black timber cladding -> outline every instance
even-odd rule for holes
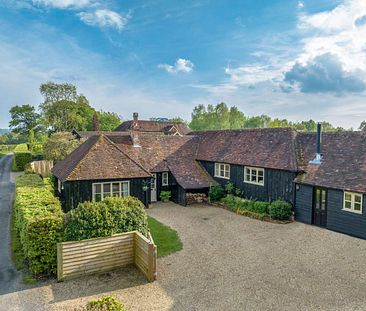
[[[264,169],[265,173],[264,186],[247,183],[244,182],[244,165],[238,165],[230,164],[230,179],[227,179],[214,177],[215,162],[203,161],[199,161],[206,170],[214,179],[216,181],[223,186],[229,182],[233,183],[235,187],[241,189],[244,193],[245,197],[251,199],[271,202],[278,199],[282,199],[289,202],[294,203],[294,186],[293,181],[297,173],[283,170]]]

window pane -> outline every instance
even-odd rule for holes
[[[361,196],[359,195],[355,195],[355,202],[360,203],[361,203]]]
[[[105,183],[107,184],[103,184],[103,190],[104,194],[109,193],[110,193],[111,189],[111,187],[110,183]]]
[[[351,194],[347,193],[345,193],[345,200],[350,201],[351,201]]]
[[[348,201],[345,201],[345,208],[347,209],[351,209],[352,207],[352,203]]]
[[[249,175],[250,175],[250,169],[248,167],[246,170],[246,174]]]
[[[355,203],[354,206],[354,210],[359,211],[361,211],[361,204],[359,203]]]
[[[252,175],[251,177],[251,181],[254,182],[256,182],[256,175]]]
[[[252,170],[252,176],[257,176],[257,171],[256,170]]]
[[[263,177],[264,173],[264,171],[260,170],[258,171],[258,175]]]
[[[258,183],[264,184],[262,183],[264,183],[264,179],[263,176],[259,176],[258,179]]]
[[[120,191],[120,183],[114,183],[113,182],[112,187],[113,194],[121,192]]]
[[[95,201],[101,201],[101,194],[95,194]]]
[[[226,171],[225,173],[225,177],[228,178],[229,178],[229,171]]]
[[[126,182],[125,182],[121,184],[122,188],[122,196],[126,196],[129,195],[128,183]]]
[[[97,193],[101,193],[101,184],[94,184],[94,192]]]

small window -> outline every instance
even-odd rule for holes
[[[215,172],[214,176],[217,177],[221,178],[230,179],[230,166],[229,164],[219,163],[215,163]]]
[[[130,195],[129,185],[129,181],[124,181],[122,182],[114,182],[98,183],[94,183],[93,186],[93,201],[101,201],[105,198],[109,196],[119,197],[122,196],[126,196]]]
[[[244,167],[244,182],[263,186],[264,184],[264,169],[262,168],[248,167]]]
[[[163,172],[162,175],[162,186],[168,186],[169,184],[169,179],[168,175],[169,176],[168,172]]]
[[[62,189],[62,184],[60,180],[58,180],[58,192],[61,193]]]
[[[348,192],[344,192],[344,201],[343,210],[352,212],[360,214],[362,214],[362,194]]]

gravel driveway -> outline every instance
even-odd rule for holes
[[[284,225],[268,223],[250,219],[219,208],[211,207],[182,207],[169,203],[156,205],[147,212],[162,222],[178,230],[184,245],[183,251],[158,260],[158,281],[149,284],[135,268],[128,268],[115,272],[62,283],[50,282],[16,293],[21,303],[23,292],[37,302],[40,309],[53,310],[70,310],[102,294],[114,294],[123,302],[130,311],[143,310],[282,310],[366,310],[366,241],[350,237],[311,226],[295,223]],[[35,306],[25,310],[40,310]]]

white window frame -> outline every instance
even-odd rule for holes
[[[93,201],[96,201],[96,195],[101,195],[101,201],[103,201],[105,197],[112,196],[117,193],[119,197],[128,196],[130,195],[130,181],[114,181],[110,182],[106,182],[94,183],[92,185],[92,195]],[[104,185],[106,185],[107,184],[111,185],[110,186],[110,192],[104,193]],[[119,184],[119,191],[117,192],[113,192],[113,184]],[[101,189],[101,192],[96,193],[96,185],[100,185]],[[122,183],[123,184],[127,184],[127,191],[123,191]]]
[[[350,192],[348,191],[344,191],[343,204],[343,208],[342,210],[358,214],[362,214],[363,206],[363,194],[359,193]],[[355,201],[356,196],[360,197],[360,203],[359,201],[360,206],[360,210],[356,210],[355,208],[355,204],[357,203],[358,205],[358,202],[356,202]],[[351,208],[346,207],[346,202],[352,203],[351,204]],[[346,195],[350,195],[351,196],[351,200],[346,200]]]
[[[167,172],[163,172],[162,175],[162,186],[168,186],[169,184],[169,173]]]
[[[57,182],[58,180],[58,191],[60,194],[63,188],[62,182],[58,179]]]
[[[216,164],[215,162],[215,167],[214,176],[220,178],[226,179],[230,179],[230,164],[222,163],[217,162]]]
[[[244,183],[252,184],[262,186],[264,186],[265,180],[265,169],[263,168],[256,167],[244,166]],[[263,175],[262,181],[259,181],[259,172],[262,172],[262,177]],[[252,178],[254,175],[256,180],[254,181],[253,182]],[[249,170],[249,175],[247,171],[247,170]],[[252,173],[255,172],[255,174]]]

